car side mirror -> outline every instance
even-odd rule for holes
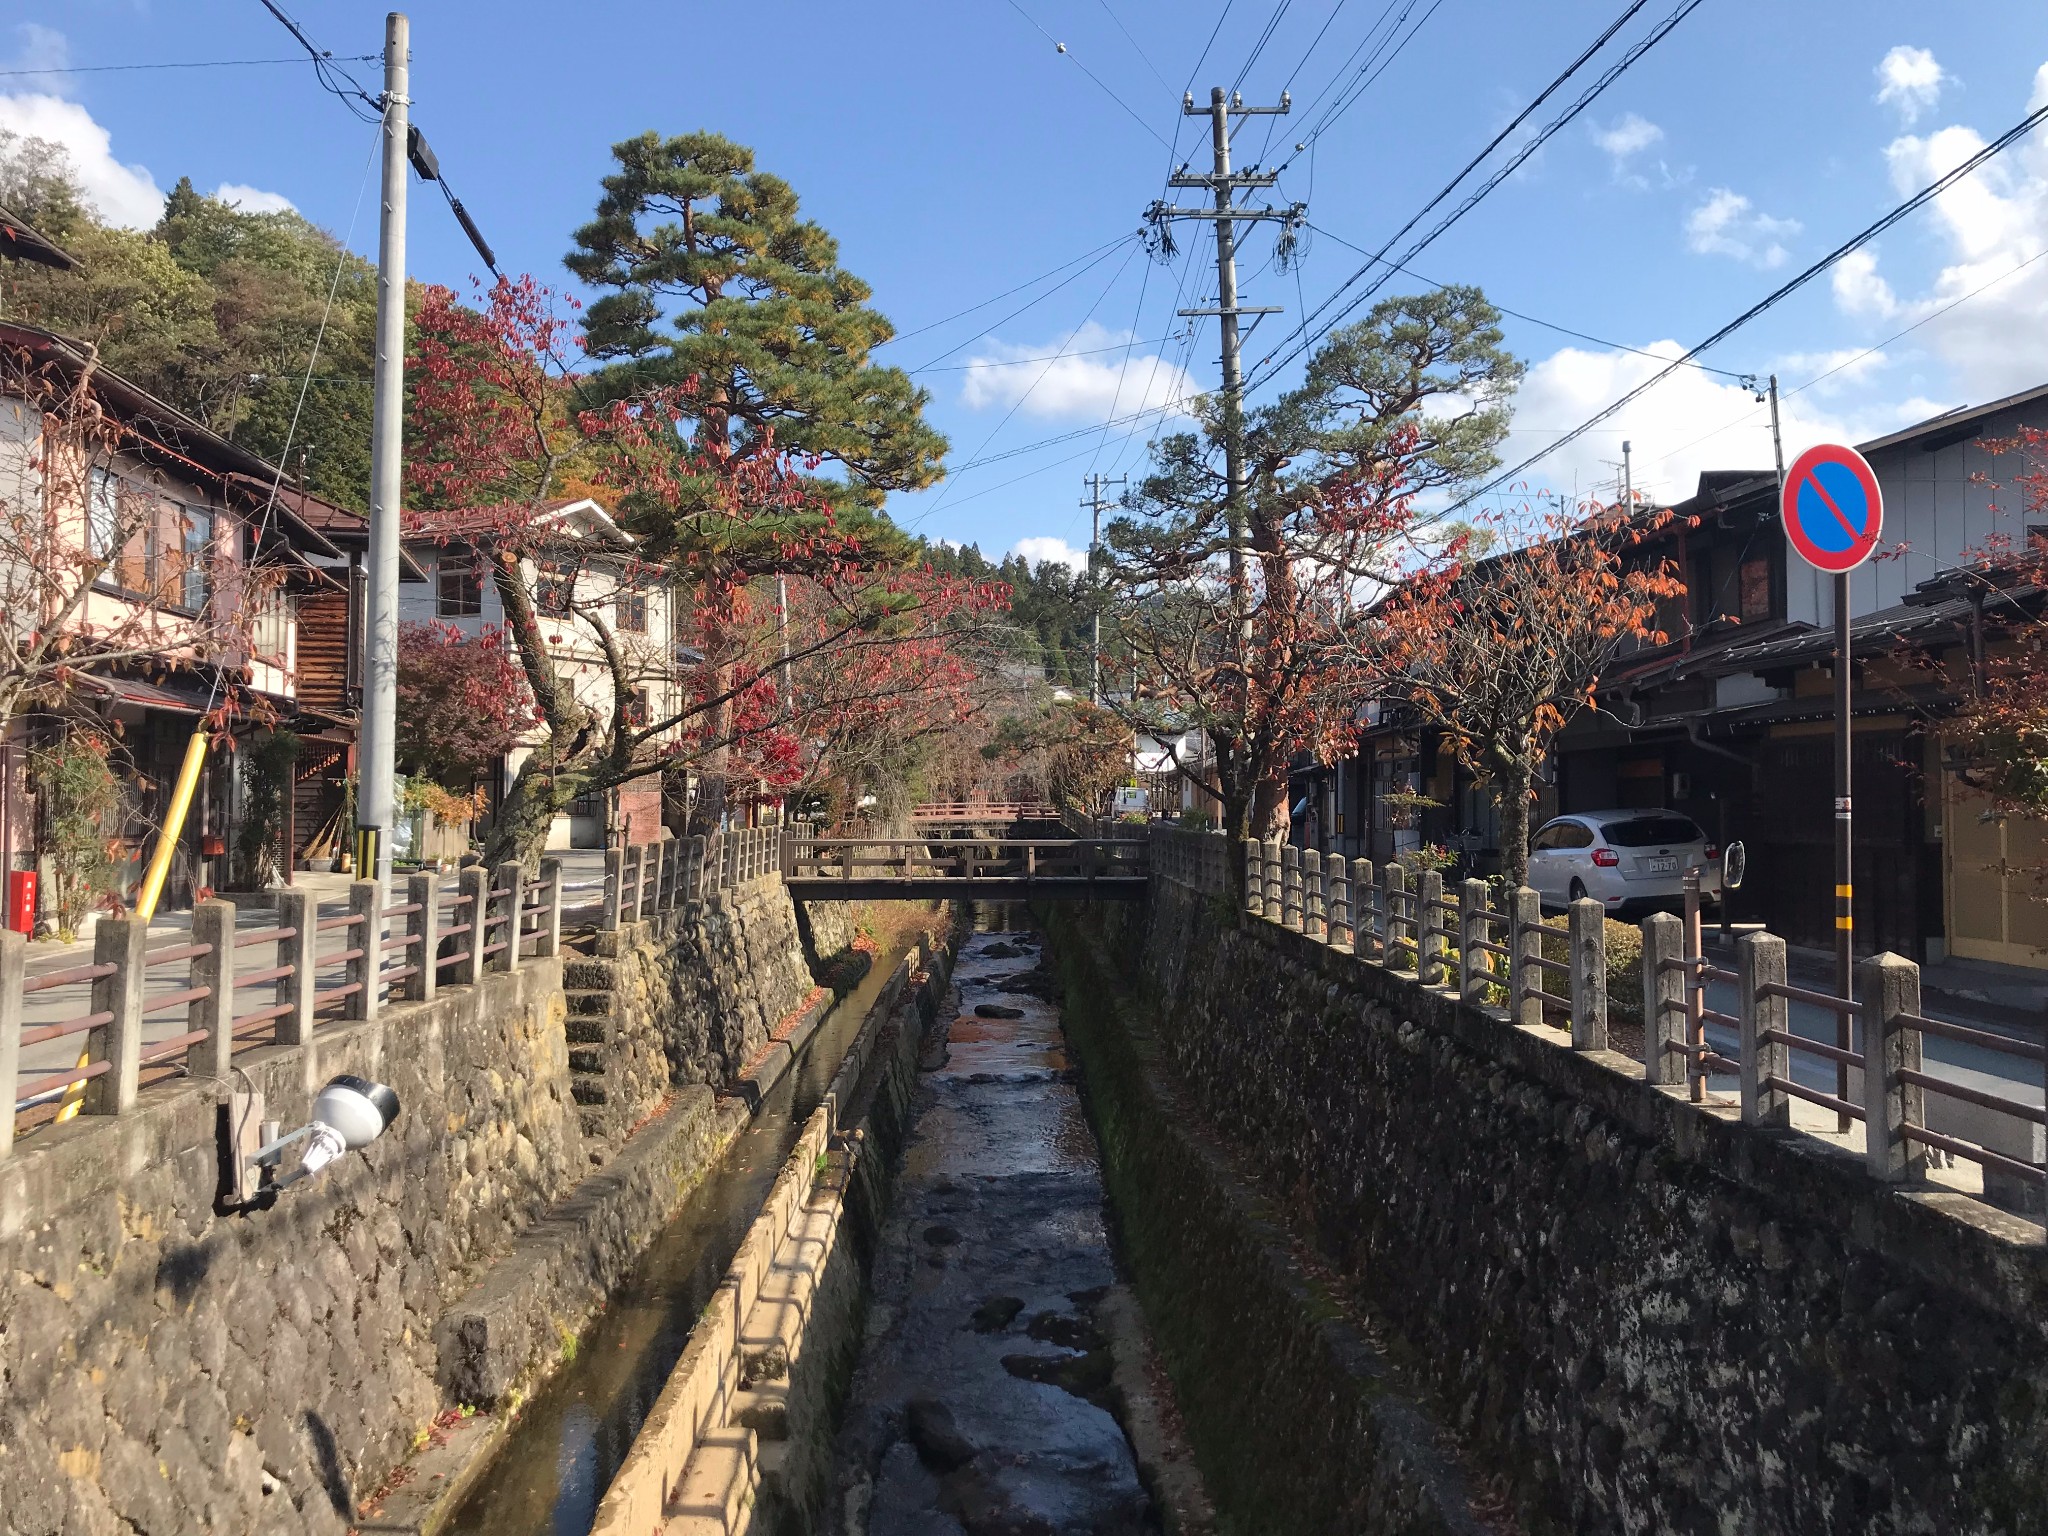
[[[1728,843],[1723,855],[1722,886],[1724,891],[1739,889],[1744,881],[1746,870],[1746,847],[1740,840]]]

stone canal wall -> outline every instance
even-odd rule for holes
[[[2048,1256],[2038,1230],[1956,1195],[1878,1187],[1855,1157],[1808,1137],[1744,1126],[1481,1009],[1269,924],[1242,927],[1224,902],[1158,880],[1146,907],[1053,915],[1069,937],[1069,1022],[1106,1012],[1112,971],[1131,978],[1130,1026],[1100,1018],[1095,1049],[1124,1055],[1084,1063],[1145,1295],[1170,1363],[1205,1367],[1227,1392],[1185,1401],[1219,1503],[1242,1509],[1212,1453],[1235,1457],[1237,1491],[1273,1500],[1274,1530],[1433,1528],[1366,1516],[1375,1499],[1411,1497],[1414,1479],[1377,1474],[1405,1460],[1400,1424],[1481,1469],[1520,1528],[1532,1532],[2035,1532],[2048,1530]],[[1240,1172],[1256,1219],[1297,1247],[1298,1261],[1273,1274],[1271,1243],[1233,1254],[1247,1228],[1219,1226],[1213,1199]],[[1286,1428],[1269,1446],[1242,1430],[1279,1408]],[[1237,1411],[1238,1446],[1217,1444],[1239,1391],[1262,1412]],[[1086,957],[1085,933],[1105,944],[1102,961]],[[1137,1144],[1151,1128],[1174,1152]]]
[[[486,1402],[547,1375],[618,1276],[666,1221],[746,1117],[745,1102],[717,1097],[814,996],[788,893],[773,876],[603,939],[605,954],[538,959],[370,1020],[322,1026],[312,1047],[263,1047],[236,1055],[236,1071],[288,1128],[303,1120],[314,1086],[341,1071],[391,1083],[404,1109],[389,1135],[264,1209],[237,1215],[220,1207],[222,1083],[177,1079],[144,1089],[134,1112],[42,1129],[0,1163],[0,1534],[342,1532],[357,1524],[361,1502],[462,1404]],[[593,1066],[608,1095],[590,1094]]]

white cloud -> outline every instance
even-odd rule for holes
[[[216,200],[236,207],[245,213],[297,212],[296,206],[291,200],[280,194],[237,183],[223,183],[210,194]]]
[[[1045,562],[1061,564],[1076,572],[1087,569],[1088,559],[1086,550],[1077,550],[1061,538],[1050,536],[1034,536],[1021,539],[1012,546],[1010,554],[1021,557],[1034,567]]]
[[[86,198],[109,223],[136,229],[153,225],[160,215],[165,195],[144,165],[122,163],[113,156],[110,135],[81,104],[43,93],[0,94],[0,129],[61,144],[68,150]]]
[[[1667,504],[1693,494],[1705,469],[1768,469],[1773,465],[1768,406],[1757,403],[1748,387],[1686,367],[1532,471],[1530,481],[1610,500],[1616,493],[1623,440],[1631,443],[1635,490]],[[1565,348],[1531,367],[1516,397],[1514,427],[1506,453],[1514,459],[1524,458],[1645,381],[1685,349],[1675,340],[1661,340],[1645,347],[1654,356]],[[1932,413],[1924,400],[1860,411],[1836,411],[1820,406],[1808,395],[1795,395],[1780,405],[1787,459],[1819,440],[1859,441]],[[1784,381],[1789,386],[1803,381],[1804,373]]]
[[[1895,108],[1904,124],[1912,125],[1922,113],[1936,106],[1943,84],[1954,78],[1946,73],[1928,49],[1899,44],[1888,51],[1875,70],[1880,86],[1876,101]]]
[[[1594,143],[1617,162],[1617,168],[1631,156],[1664,139],[1664,132],[1660,126],[1645,119],[1631,111],[1607,128],[1593,130]]]
[[[1898,311],[1898,302],[1888,282],[1878,274],[1876,256],[1866,249],[1852,252],[1837,263],[1831,273],[1831,284],[1838,307],[1850,315],[1888,318]]]
[[[1821,395],[1831,395],[1850,385],[1865,382],[1888,365],[1890,358],[1881,350],[1850,347],[1827,351],[1787,353],[1775,362],[1775,370],[1787,386],[1814,380],[1813,386]]]
[[[20,44],[9,60],[8,68],[21,74],[63,70],[70,65],[70,52],[67,39],[64,34],[54,29],[34,23],[22,23],[13,28]]]
[[[1152,352],[1133,347],[1126,363],[1124,346],[1132,337],[1091,322],[1064,338],[1039,344],[992,343],[968,359],[962,390],[962,401],[971,408],[1015,408],[1027,416],[1049,419],[1106,419],[1168,404],[1201,393],[1200,385],[1185,370]]]
[[[1707,199],[1689,214],[1684,225],[1689,247],[1697,253],[1724,255],[1766,269],[1781,265],[1790,255],[1781,240],[1797,234],[1802,227],[1797,220],[1776,218],[1755,210],[1749,198],[1724,187],[1711,189]]]
[[[1925,229],[1941,248],[1941,269],[1921,294],[1901,296],[1881,274],[1875,254],[1859,251],[1838,266],[1833,278],[1837,306],[1850,315],[1906,323],[1925,321],[1912,340],[1947,363],[1956,403],[1987,400],[2048,381],[2048,366],[2031,340],[2048,331],[2048,259],[2033,260],[2048,248],[2048,144],[2029,140],[2017,145],[1943,192],[1934,202]],[[1984,146],[1984,137],[1968,125],[1949,125],[1922,135],[1903,135],[1884,150],[1894,187],[1903,197],[1929,184]],[[2048,103],[2048,65],[2043,65],[2031,80],[2029,111]]]

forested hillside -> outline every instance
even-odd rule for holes
[[[177,182],[155,227],[136,231],[106,225],[87,206],[62,146],[0,130],[0,202],[79,258],[80,270],[69,273],[13,261],[0,268],[0,315],[92,343],[105,363],[232,440],[273,459],[289,451],[289,469],[320,494],[360,511],[367,503],[375,305],[375,269],[295,212],[249,212],[197,194],[188,177]]]

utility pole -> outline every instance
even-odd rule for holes
[[[1213,170],[1207,175],[1180,170],[1168,180],[1172,188],[1205,188],[1213,192],[1213,209],[1183,208],[1156,201],[1146,216],[1157,226],[1174,219],[1210,220],[1214,222],[1218,279],[1217,306],[1179,310],[1183,317],[1220,317],[1230,584],[1241,649],[1250,650],[1249,588],[1246,557],[1247,525],[1242,417],[1241,316],[1280,313],[1279,306],[1241,306],[1238,300],[1235,227],[1240,223],[1263,221],[1296,222],[1307,206],[1297,203],[1286,209],[1249,209],[1234,203],[1237,191],[1273,188],[1279,178],[1277,172],[1231,172],[1230,118],[1290,113],[1291,97],[1284,91],[1277,107],[1247,107],[1239,97],[1215,86],[1208,107],[1197,108],[1191,93],[1184,96],[1183,115],[1211,118]]]
[[[387,15],[383,108],[382,191],[375,357],[365,660],[357,801],[356,875],[388,884],[391,859],[390,830],[395,822],[395,730],[401,495],[409,97],[409,21],[404,13]]]
[[[1106,487],[1126,485],[1128,477],[1120,476],[1112,480],[1099,474],[1092,473],[1083,478],[1090,494],[1079,504],[1091,511],[1092,517],[1089,553],[1092,617],[1092,647],[1090,697],[1091,704],[1099,704],[1101,700],[1101,583],[1098,565],[1101,511],[1107,503],[1102,495]]]
[[[1632,443],[1625,439],[1622,445],[1623,459],[1622,463],[1623,477],[1623,503],[1625,516],[1633,513],[1632,489]]]

